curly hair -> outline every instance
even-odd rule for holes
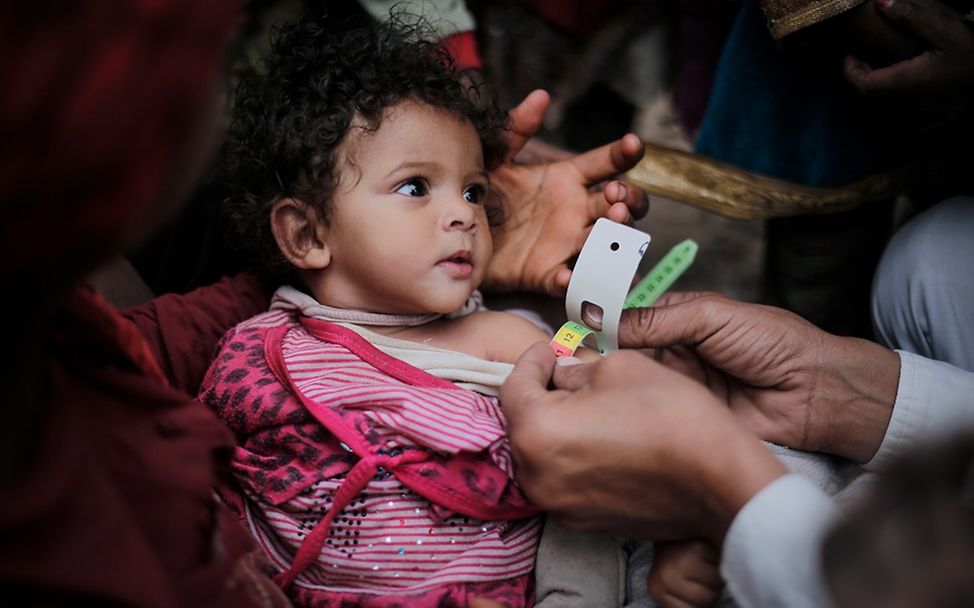
[[[312,206],[323,221],[328,222],[328,203],[337,184],[336,152],[354,121],[363,120],[371,130],[379,128],[385,109],[411,98],[445,110],[471,123],[478,133],[488,169],[498,165],[507,149],[502,136],[508,119],[490,96],[471,90],[457,79],[452,58],[437,44],[423,40],[423,24],[406,25],[399,18],[388,23],[354,27],[333,24],[321,17],[278,28],[272,39],[272,52],[264,70],[245,73],[236,90],[232,119],[215,168],[215,179],[219,181],[223,197],[221,212],[233,246],[254,259],[250,261],[273,281],[287,278],[292,270],[275,243],[269,222],[271,207],[282,197],[295,197]]]

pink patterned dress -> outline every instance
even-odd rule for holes
[[[497,399],[464,389],[381,352],[356,333],[336,324],[279,310],[253,317],[227,334],[201,388],[200,399],[229,425],[239,442],[232,465],[238,486],[223,493],[279,570],[278,581],[298,604],[310,606],[464,606],[474,597],[489,597],[510,606],[531,605],[532,572],[541,529],[540,517],[513,482],[510,450],[504,435],[504,420]]]

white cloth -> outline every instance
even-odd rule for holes
[[[974,429],[974,373],[963,370],[948,363],[933,360],[902,351],[897,351],[900,357],[901,369],[896,400],[889,425],[880,448],[865,468],[875,471],[881,470],[893,459],[909,450],[918,443],[947,440],[959,433]]]
[[[797,608],[829,606],[821,565],[821,543],[838,510],[833,500],[806,479],[794,474],[780,478],[760,491],[736,516],[726,536],[721,562],[721,571],[733,595],[742,607],[784,606]],[[943,440],[963,431],[974,429],[974,374],[945,363],[935,361],[897,350],[902,364],[896,399],[889,426],[881,446],[867,467],[875,471],[920,442]]]
[[[371,16],[380,21],[386,21],[391,14],[397,14],[406,18],[421,17],[428,21],[434,35],[441,39],[457,33],[475,30],[474,18],[467,8],[466,3],[459,0],[361,0],[360,3]]]
[[[513,368],[512,364],[485,360],[460,352],[432,347],[421,343],[389,337],[368,329],[365,325],[386,327],[422,325],[445,315],[400,315],[333,308],[319,303],[310,295],[290,286],[281,286],[272,297],[271,310],[299,311],[306,317],[330,321],[356,332],[384,353],[408,363],[432,375],[454,383],[463,388],[495,397],[499,396],[499,388]],[[451,319],[484,310],[482,295],[475,290],[463,307],[459,310],[446,317]]]
[[[730,593],[742,607],[756,607],[821,608],[830,604],[825,586],[821,562],[821,545],[825,534],[839,510],[828,496],[803,476],[790,474],[774,481],[753,497],[737,515],[728,532],[721,557],[721,574],[727,582]]]
[[[499,389],[513,368],[512,364],[487,360],[459,352],[432,347],[424,344],[395,338],[376,333],[364,327],[349,323],[338,323],[360,335],[386,354],[406,362],[432,375],[451,382],[463,388],[495,397],[499,396]]]

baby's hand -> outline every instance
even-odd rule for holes
[[[636,165],[643,156],[643,145],[635,135],[629,134],[612,143],[590,151],[541,164],[515,164],[512,157],[519,152],[541,124],[549,99],[544,92],[534,92],[511,112],[510,157],[490,175],[492,199],[499,210],[500,224],[492,228],[494,250],[483,288],[497,292],[514,291],[536,291],[559,297],[565,294],[572,273],[566,263],[579,252],[594,222],[602,216],[621,223],[646,214],[649,205],[646,195],[636,187],[614,182],[602,190],[599,185]]]
[[[702,541],[682,541],[684,542],[655,543],[653,562],[647,582],[650,596],[664,608],[708,607],[715,605],[721,596],[724,585],[719,573],[719,554],[709,543]]]

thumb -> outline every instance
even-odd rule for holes
[[[966,27],[962,15],[948,6],[936,0],[875,0],[875,4],[880,13],[895,25],[911,32],[934,48],[943,48],[945,42],[956,39],[947,34],[953,30],[960,30]]]
[[[550,97],[546,91],[538,89],[533,91],[517,106],[509,111],[510,125],[510,130],[507,138],[508,150],[505,161],[510,162],[539,129],[550,102]]]
[[[550,346],[546,343],[539,343],[531,346],[519,359],[508,377],[503,384],[500,391],[500,401],[505,414],[509,422],[515,419],[531,404],[544,397],[548,392],[547,387],[551,379],[556,357]]]

